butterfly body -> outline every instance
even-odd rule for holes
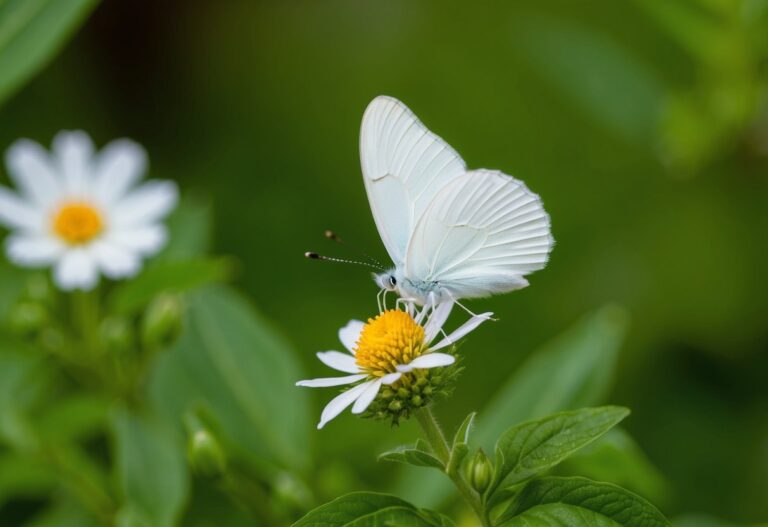
[[[364,180],[376,225],[395,267],[374,277],[380,288],[396,292],[402,299],[422,305],[507,292],[529,285],[524,275],[544,267],[554,242],[550,230],[550,221],[539,196],[530,191],[523,182],[496,170],[468,170],[463,160],[447,143],[427,129],[403,103],[391,97],[379,96],[371,102],[364,115],[361,131],[361,161]]]

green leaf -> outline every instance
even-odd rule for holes
[[[306,394],[293,385],[302,375],[292,349],[282,337],[252,306],[233,290],[223,286],[214,286],[190,294],[182,333],[175,347],[160,357],[150,383],[151,399],[166,418],[181,426],[180,416],[201,405],[215,420],[228,447],[257,463],[270,462],[297,469],[309,467],[309,427],[311,423]]]
[[[30,456],[24,456],[3,452],[0,456],[0,508],[4,505],[6,501],[16,496],[31,497],[44,496],[53,490],[56,485],[56,477],[47,464]]]
[[[169,232],[168,243],[158,256],[156,261],[173,261],[193,259],[203,257],[209,251],[212,234],[212,210],[209,202],[185,195],[177,207],[167,219],[167,223]],[[149,265],[156,265],[152,261]]]
[[[113,312],[120,314],[129,314],[134,313],[149,303],[151,299],[163,292],[182,292],[197,288],[213,282],[225,281],[230,276],[232,266],[230,260],[225,258],[171,261],[160,261],[153,265],[146,268],[142,273],[132,280],[122,283],[115,289],[110,298],[110,305]]]
[[[670,488],[664,477],[647,457],[640,447],[627,432],[617,426],[597,440],[563,462],[557,469],[558,475],[578,475],[601,481],[609,481],[646,497],[655,504],[663,505],[669,496]]]
[[[500,486],[512,486],[531,478],[556,465],[573,453],[600,437],[626,417],[630,412],[625,408],[608,406],[597,408],[590,408],[555,414],[542,419],[526,422],[511,428],[500,437],[495,447],[496,457],[496,475],[489,491],[491,493]]]
[[[145,416],[132,413],[124,409],[118,409],[113,416],[112,427],[115,438],[117,479],[124,499],[124,507],[120,514],[124,517],[129,516],[154,527],[172,527],[176,525],[187,497],[189,484],[189,478],[184,457],[183,450],[169,430],[156,421]]]
[[[445,468],[442,462],[432,454],[424,450],[410,446],[404,446],[382,453],[378,458],[379,461],[386,461],[397,462],[422,467],[433,467],[442,471]]]
[[[676,527],[768,527],[768,523],[752,524],[743,524],[726,521],[716,517],[705,514],[695,513],[689,513],[675,517],[673,524]]]
[[[292,526],[295,527],[428,527],[447,527],[453,524],[446,518],[431,511],[421,511],[411,504],[394,496],[384,494],[365,492],[354,492],[336,499],[311,511]]]
[[[669,527],[670,523],[654,506],[639,496],[613,484],[597,482],[583,478],[546,477],[532,480],[517,494],[509,508],[499,519],[498,525],[505,527],[517,527],[537,525],[577,527],[582,526],[613,526],[618,525],[628,527]]]
[[[57,442],[70,442],[88,438],[101,431],[106,424],[111,402],[103,398],[88,394],[78,394],[59,400],[42,414],[37,420],[37,431],[47,440]]]
[[[458,444],[469,444],[469,437],[471,432],[474,425],[474,421],[476,416],[476,412],[472,412],[467,416],[457,430],[452,442],[452,448],[455,449]]]
[[[568,330],[532,354],[516,371],[484,410],[479,413],[472,438],[489,452],[498,437],[513,424],[542,417],[559,411],[597,405],[604,399],[614,376],[616,360],[626,332],[627,313],[617,306],[606,306],[588,315]],[[397,487],[398,493],[425,505],[436,507],[452,493],[452,486],[437,474],[424,471],[409,471]]]
[[[97,522],[71,500],[62,500],[61,502],[53,505],[37,516],[30,522],[25,524],[25,527],[98,527],[101,525]]]
[[[0,3],[0,104],[50,60],[97,4],[97,0],[8,0]]]

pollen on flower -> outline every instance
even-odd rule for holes
[[[101,215],[98,210],[88,203],[82,202],[70,202],[60,207],[53,217],[53,231],[62,239],[68,243],[74,245],[86,243],[93,239],[102,231],[103,225],[103,221]]]
[[[380,377],[388,373],[395,373],[397,365],[404,365],[421,355],[425,348],[424,337],[424,330],[408,313],[398,310],[387,310],[366,323],[356,344],[355,355],[357,365],[364,369],[372,375]]]

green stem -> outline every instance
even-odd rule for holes
[[[482,503],[481,497],[469,484],[464,477],[460,470],[448,470],[450,455],[450,447],[446,438],[435,416],[429,407],[425,407],[418,411],[414,414],[424,433],[427,441],[438,458],[442,461],[446,468],[446,473],[450,478],[462,496],[476,513],[483,527],[490,527],[490,521]]]
[[[73,292],[72,296],[73,306],[73,319],[85,347],[84,351],[88,356],[93,357],[99,353],[98,330],[99,332],[99,313],[98,290],[94,290],[89,292],[79,291]]]

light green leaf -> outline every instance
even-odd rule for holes
[[[110,305],[113,312],[121,314],[131,314],[142,308],[153,298],[162,292],[183,292],[200,287],[213,282],[225,281],[231,274],[231,261],[225,258],[171,261],[160,261],[146,269],[133,280],[120,284],[114,291],[110,298]]]
[[[191,409],[202,406],[216,421],[229,448],[257,463],[269,462],[296,469],[306,468],[309,464],[309,429],[311,425],[306,394],[294,386],[302,376],[292,349],[282,337],[256,310],[237,293],[225,286],[214,286],[190,294],[182,333],[174,349],[160,357],[150,384],[151,398],[166,418],[181,425],[181,416]]]
[[[499,519],[499,525],[506,527],[514,527],[538,525],[546,525],[575,527],[597,525],[635,527],[669,527],[670,523],[654,506],[639,496],[613,484],[592,481],[585,478],[569,478],[547,477],[533,480],[526,484],[516,496],[509,508]],[[551,523],[546,523],[546,516],[552,517]]]
[[[0,3],[0,104],[50,60],[97,4],[97,0],[7,0]]]
[[[118,409],[113,416],[112,427],[115,438],[117,478],[124,501],[122,516],[130,515],[153,527],[171,527],[176,525],[187,497],[189,484],[189,478],[182,449],[168,429],[159,422],[151,419],[147,416],[135,414],[123,409]]]
[[[626,331],[627,317],[625,310],[615,306],[606,306],[588,315],[565,332],[533,353],[516,371],[484,410],[479,412],[472,438],[489,452],[498,437],[511,425],[560,411],[599,404],[604,398],[613,379],[616,361]],[[453,492],[452,486],[437,474],[424,471],[409,471],[397,487],[397,493],[421,504],[436,507]]]
[[[185,195],[177,207],[167,219],[169,233],[168,244],[157,257],[157,261],[173,261],[193,259],[203,257],[209,251],[212,234],[212,210],[209,202]],[[149,265],[156,265],[152,261]]]
[[[21,456],[4,451],[0,456],[0,508],[9,499],[15,496],[31,497],[44,496],[56,487],[56,476],[45,463],[30,456]]]
[[[616,427],[597,440],[566,460],[558,467],[557,472],[562,475],[578,475],[601,481],[609,481],[644,496],[657,505],[663,505],[669,494],[669,487],[664,477],[647,457],[640,447],[625,430]]]
[[[454,449],[459,444],[463,443],[468,445],[470,433],[474,425],[474,421],[476,416],[476,412],[471,412],[465,419],[459,427],[456,432],[453,439],[452,446]]]
[[[25,527],[98,527],[101,525],[91,517],[71,500],[62,501],[50,507],[42,513],[38,515],[30,522],[25,524]]]
[[[382,453],[378,458],[379,461],[386,461],[397,462],[422,467],[432,467],[441,470],[445,468],[442,462],[432,454],[426,451],[410,446],[404,446]]]
[[[336,499],[311,511],[305,516],[293,525],[293,527],[386,527],[390,526],[407,527],[447,527],[451,525],[448,519],[431,511],[421,511],[411,504],[394,496],[384,494],[365,492],[355,492]]]
[[[491,494],[499,486],[512,486],[531,478],[551,468],[573,453],[597,439],[626,417],[630,412],[625,408],[609,406],[597,408],[590,408],[554,414],[542,419],[526,422],[511,428],[500,437],[495,447],[496,457],[496,470],[494,481],[489,490]]]

